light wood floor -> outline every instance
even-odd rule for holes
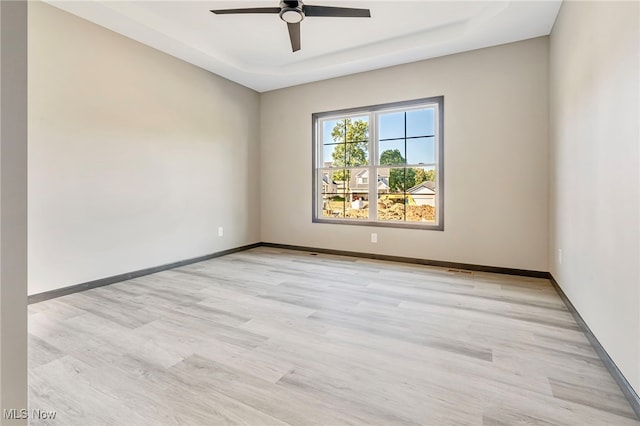
[[[34,421],[30,424],[77,425],[405,425],[639,425],[625,399],[548,281],[491,274],[454,272],[438,268],[264,248],[259,248],[29,306],[30,409],[58,411],[54,421]]]

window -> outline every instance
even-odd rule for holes
[[[347,110],[313,114],[314,167],[313,172],[314,191],[313,222],[402,227],[443,230],[443,97],[425,99]]]

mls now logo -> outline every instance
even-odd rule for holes
[[[57,412],[55,411],[45,411],[37,409],[32,410],[31,415],[27,409],[3,409],[3,416],[5,420],[18,420],[29,419],[29,418],[42,420],[43,419],[55,419]]]

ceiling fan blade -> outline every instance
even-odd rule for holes
[[[316,6],[310,5],[304,5],[303,7],[304,13],[306,17],[364,17],[371,18],[370,9],[345,8],[341,7]]]
[[[301,48],[300,25],[300,23],[287,23],[291,44],[293,52],[299,51]]]
[[[279,14],[281,10],[279,7],[270,7],[266,8],[255,8],[233,9],[211,10],[212,13],[217,14],[275,14]]]

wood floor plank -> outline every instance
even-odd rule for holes
[[[58,420],[30,420],[32,425],[304,425],[472,425],[639,425],[628,403],[549,282],[543,279],[461,271],[419,265],[261,247],[35,304],[29,307],[29,408],[58,411]]]

